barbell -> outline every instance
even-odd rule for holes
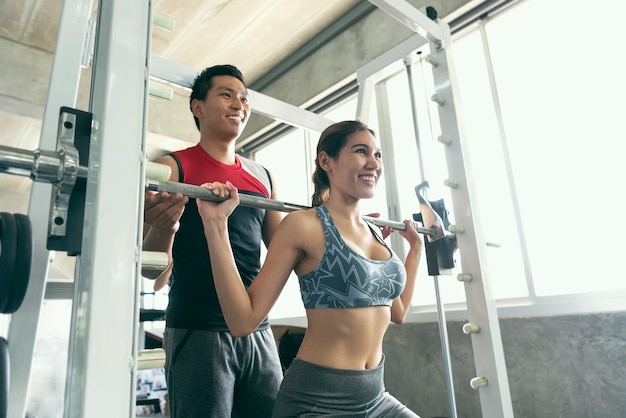
[[[80,166],[68,170],[68,166],[78,164],[75,160],[68,163],[66,154],[49,151],[45,152],[39,150],[31,151],[9,147],[0,146],[0,172],[30,177],[34,181],[57,184],[66,177],[65,172],[69,171],[73,172],[73,178],[83,178],[87,176],[87,168]],[[210,191],[203,187],[164,180],[158,180],[169,178],[169,166],[146,161],[146,180],[145,189],[150,191],[174,193],[179,192],[191,198],[220,202],[228,198],[223,198],[216,196]],[[290,212],[311,208],[307,206],[248,195],[239,194],[240,204],[244,206],[286,212]],[[406,230],[405,223],[364,216],[367,221],[379,227],[390,227],[397,230]],[[418,227],[418,232],[431,236],[441,236],[441,231],[429,228]]]
[[[210,190],[203,187],[171,181],[160,181],[147,178],[145,187],[148,191],[175,193],[180,193],[192,198],[220,203],[230,198],[217,196]],[[311,207],[270,199],[244,194],[239,194],[240,205],[244,206],[284,212],[292,212],[305,209],[311,209]],[[400,222],[364,216],[364,219],[379,227],[390,227],[397,230],[406,230],[406,225]],[[428,228],[418,227],[417,231],[426,235],[433,236],[438,236],[442,232]]]

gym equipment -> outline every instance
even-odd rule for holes
[[[421,208],[421,212],[413,215],[414,220],[430,225],[434,225],[433,229],[440,231],[440,235],[434,237],[430,236],[425,241],[425,249],[429,276],[449,275],[455,266],[455,261],[453,255],[457,248],[456,234],[443,232],[451,229],[444,200],[430,201],[426,200],[423,196],[423,189],[430,185],[425,181],[414,188]]]
[[[30,276],[33,248],[33,241],[30,220],[26,215],[0,212],[0,313],[10,314],[15,312],[21,305],[25,295]]]
[[[1,312],[7,314],[11,314],[17,311],[20,307],[24,299],[30,278],[31,267],[33,254],[33,239],[31,222],[27,215],[20,214],[13,215],[15,221],[17,232],[15,247],[17,250],[15,261],[15,268],[11,284],[11,289],[6,304]],[[4,271],[1,271],[3,276],[0,280],[9,279],[4,277]]]
[[[457,247],[456,234],[448,234],[435,241],[428,239],[424,240],[428,271],[434,282],[442,355],[451,414],[453,418],[457,418],[456,403],[456,398],[453,383],[453,374],[450,356],[450,350],[445,311],[441,298],[438,280],[440,274],[450,274],[455,265],[453,254]],[[434,223],[439,231],[451,229],[447,211],[443,199],[435,201],[427,201],[423,195],[423,190],[429,185],[426,180],[414,188],[421,208],[421,212],[413,216],[416,221]]]
[[[50,215],[48,229],[47,250],[67,251],[69,255],[77,255],[81,252],[87,172],[91,134],[92,114],[63,106],[60,111],[56,151],[35,150],[31,151],[4,146],[0,146],[0,172],[29,177],[34,181],[52,184]]]
[[[0,311],[4,311],[5,307],[10,295],[14,275],[17,252],[17,227],[13,215],[2,211],[0,214],[0,237],[2,240],[1,246],[0,261]]]
[[[167,254],[163,252],[147,251],[142,251],[142,269],[147,270],[163,270],[167,268],[169,264],[169,258]]]
[[[202,187],[182,183],[167,181],[159,181],[148,179],[146,182],[146,190],[161,192],[175,193],[179,192],[188,197],[216,202],[221,202],[230,198],[213,195],[212,191]],[[262,198],[250,195],[240,194],[239,199],[242,206],[259,208],[278,211],[289,212],[305,209],[310,209],[310,207],[271,199]],[[380,227],[387,226],[397,230],[406,230],[406,224],[399,222],[386,220],[364,216],[366,220]],[[443,237],[443,232],[425,227],[416,229],[419,232],[432,237],[436,240]]]
[[[27,150],[4,146],[0,146],[0,172],[30,177],[34,181],[53,184],[53,204],[49,221],[49,232],[47,246],[49,250],[67,251],[69,255],[77,255],[81,252],[86,182],[88,167],[92,117],[90,113],[62,106],[60,113],[57,151]],[[219,202],[224,200],[202,187],[164,180],[170,177],[170,167],[146,161],[146,190],[156,191],[179,192],[193,198]],[[306,206],[241,194],[240,205],[287,212],[311,208]],[[386,226],[398,230],[406,230],[404,223],[369,217],[364,218],[378,227]],[[433,242],[443,237],[442,231],[419,227],[418,232],[428,235]]]
[[[138,353],[137,366],[137,370],[146,370],[151,369],[160,368],[164,367],[166,358],[165,350],[161,348],[150,349],[140,350]]]

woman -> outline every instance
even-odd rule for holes
[[[345,121],[331,125],[321,135],[317,149],[316,168],[313,176],[315,187],[312,203],[315,208],[293,212],[284,218],[271,241],[263,267],[251,286],[246,291],[239,278],[228,239],[227,218],[238,203],[237,189],[230,184],[213,183],[203,185],[219,196],[232,196],[220,204],[205,201],[197,202],[209,248],[216,288],[228,327],[235,336],[245,335],[253,331],[274,305],[292,270],[298,275],[308,323],[306,333],[297,355],[287,371],[274,406],[273,417],[331,415],[381,417],[413,417],[417,416],[385,391],[383,379],[384,355],[382,351],[383,338],[390,321],[401,323],[409,310],[422,249],[422,242],[412,221],[405,220],[406,231],[398,231],[408,242],[410,247],[404,265],[384,242],[377,228],[363,220],[359,207],[360,200],[372,197],[383,170],[381,151],[373,131],[360,121]],[[384,237],[393,231],[388,228],[382,228]]]

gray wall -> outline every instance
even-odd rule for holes
[[[499,320],[514,413],[518,418],[614,418],[626,416],[626,313],[611,313],[564,316],[513,318]],[[438,328],[438,323],[414,323],[390,326],[384,341],[386,384],[387,390],[424,418],[450,416]],[[472,418],[481,416],[479,393],[469,386],[470,379],[474,377],[473,354],[470,337],[461,332],[463,323],[448,321],[448,332],[458,418]]]
[[[626,417],[626,313],[501,319],[500,323],[514,413],[516,417],[527,418],[549,417],[590,418]],[[298,106],[309,102],[321,92],[354,75],[354,71],[413,34],[380,10],[375,10],[333,40],[297,64],[273,83],[259,91]],[[442,360],[438,323],[410,323],[391,326],[385,338],[384,349],[386,356],[386,388],[423,417],[450,417]],[[448,326],[458,417],[463,418],[481,417],[479,393],[469,387],[469,380],[475,376],[471,338],[462,332],[462,322],[449,322]],[[433,2],[409,1],[416,7],[433,5],[444,18],[473,2],[465,0],[442,0]],[[250,120],[246,132],[251,134],[269,122],[260,118]]]

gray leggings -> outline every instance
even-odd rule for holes
[[[324,367],[295,359],[288,368],[274,405],[273,418],[294,417],[317,417],[321,415],[339,417],[393,417],[420,418],[387,392],[384,387],[384,358],[376,368],[361,371],[353,370],[342,370]]]
[[[256,332],[244,337],[233,337],[230,333],[209,331],[166,328],[164,335],[164,348],[166,352],[166,362],[165,367],[168,390],[168,401],[171,418],[192,418],[270,417],[274,400],[282,377],[282,371],[273,334],[270,328]]]

